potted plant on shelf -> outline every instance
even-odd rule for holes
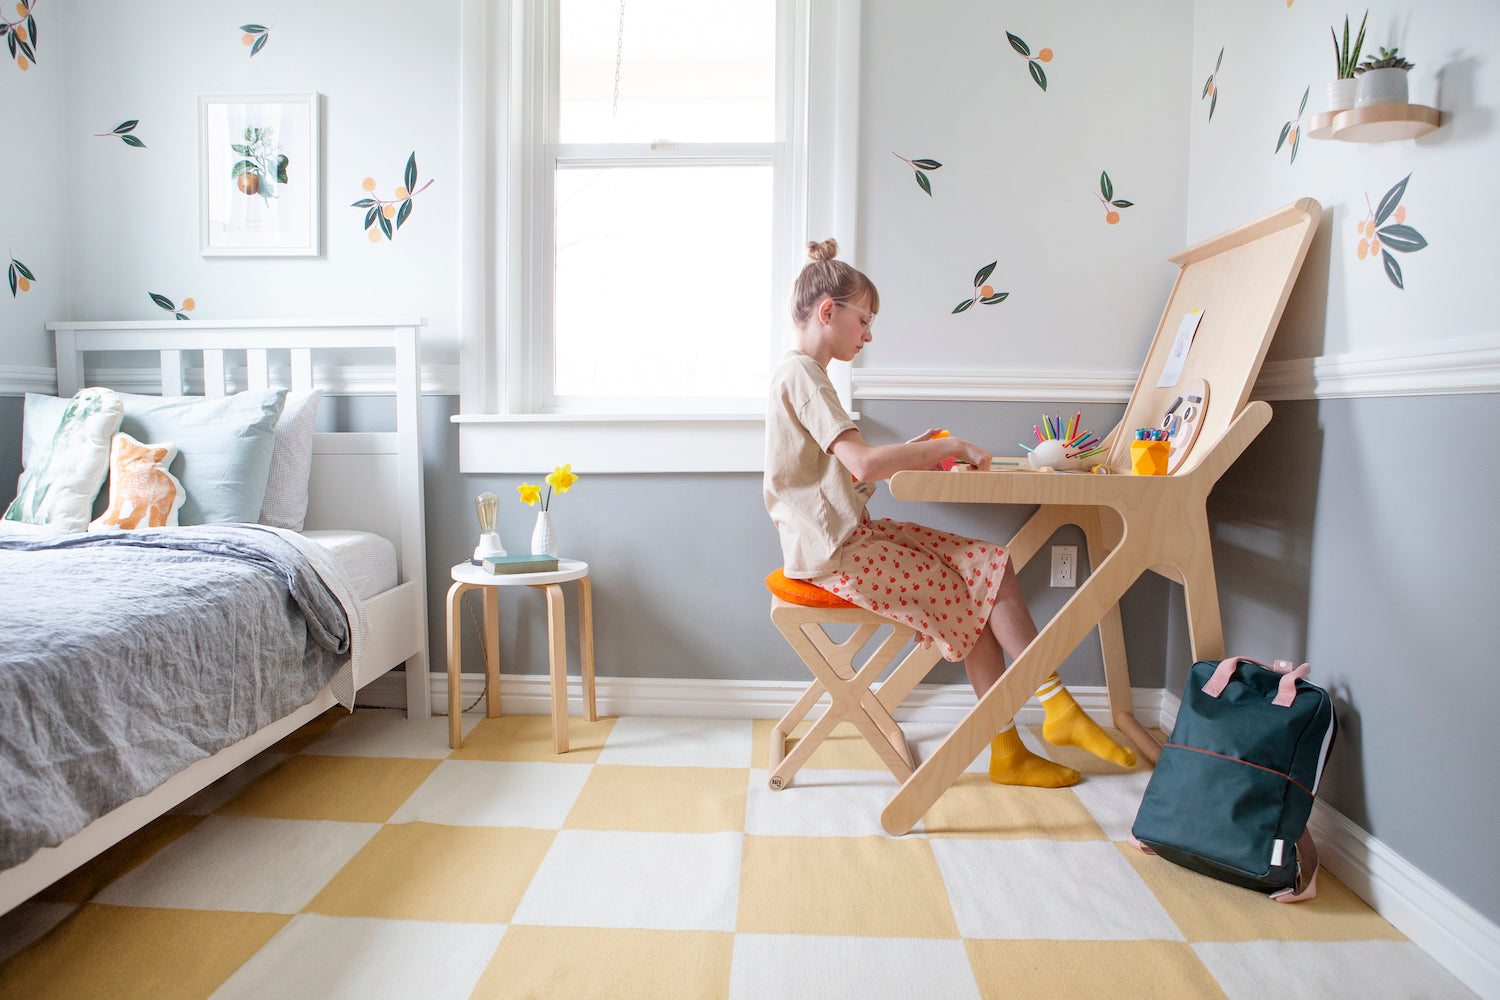
[[[1337,78],[1327,85],[1328,111],[1335,112],[1355,107],[1357,82],[1356,78],[1368,14],[1367,9],[1351,49],[1349,20],[1346,14],[1341,48],[1338,33],[1331,27],[1336,59]]]
[[[1400,57],[1395,46],[1389,50],[1379,47],[1379,58],[1372,56],[1354,70],[1358,75],[1355,107],[1382,104],[1407,104],[1409,95],[1407,71],[1415,65]]]

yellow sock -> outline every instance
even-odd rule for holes
[[[1078,771],[1037,756],[1025,746],[1013,723],[992,739],[989,772],[992,781],[1002,784],[1042,787],[1062,787],[1076,783],[1082,778]]]
[[[1081,748],[1107,761],[1126,767],[1134,767],[1137,761],[1134,752],[1116,743],[1081,709],[1054,673],[1037,691],[1046,713],[1042,734],[1051,744]]]

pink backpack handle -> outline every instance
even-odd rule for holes
[[[1283,675],[1273,704],[1284,707],[1290,706],[1295,698],[1297,680],[1306,677],[1311,670],[1308,662],[1294,667],[1290,660],[1277,660],[1270,667],[1245,657],[1233,657],[1222,660],[1209,680],[1202,688],[1202,692],[1215,699],[1222,694],[1239,663],[1243,662],[1265,667]]]

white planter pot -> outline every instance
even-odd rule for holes
[[[1327,84],[1327,111],[1333,112],[1349,109],[1355,107],[1356,93],[1358,82],[1357,78],[1336,79]]]
[[[1406,70],[1395,68],[1372,69],[1358,75],[1355,107],[1384,104],[1408,104],[1408,79]]]

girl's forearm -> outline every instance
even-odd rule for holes
[[[961,439],[947,437],[915,442],[874,446],[866,444],[862,447],[855,446],[848,457],[838,455],[852,473],[865,483],[888,479],[897,472],[911,470],[928,470],[936,468],[946,458],[963,458],[963,443]]]

